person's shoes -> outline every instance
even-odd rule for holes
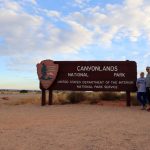
[[[150,108],[148,108],[147,111],[150,111]]]
[[[146,110],[146,107],[142,107],[141,110]]]

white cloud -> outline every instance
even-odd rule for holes
[[[24,13],[20,13],[12,12],[4,10],[0,10],[0,34],[4,39],[6,47],[5,51],[2,52],[2,49],[0,49],[0,53],[6,53],[7,55],[7,51],[9,54],[12,50],[12,54],[16,52],[17,53],[21,53],[26,52],[33,47],[32,46],[32,44],[37,40],[36,36],[40,27],[41,26],[43,22],[42,18],[38,16],[34,16]],[[29,48],[30,46],[31,48]]]
[[[60,13],[57,11],[51,10],[53,11],[47,11],[47,15],[50,17],[58,17],[59,18],[60,17]]]
[[[112,41],[115,36],[116,32],[117,34],[118,28],[117,26],[112,26],[111,30],[110,28],[109,31],[105,32],[107,33],[103,32],[101,35],[101,39],[100,37],[99,41],[102,45],[103,44],[107,44],[105,45],[110,46]]]
[[[74,0],[73,6],[81,8],[83,8],[87,6],[89,1],[91,0]]]
[[[33,4],[37,4],[36,0],[26,0],[24,1],[31,2]]]
[[[77,52],[81,47],[85,47],[83,46],[88,45],[92,43],[92,32],[87,29],[81,25],[73,21],[67,20],[66,19],[66,23],[70,26],[71,30],[68,32],[65,33],[67,34],[62,37],[64,37],[62,42],[64,43],[66,44],[64,44],[66,48],[63,49],[67,49],[63,52],[68,52],[72,51],[72,52],[76,50]]]
[[[146,54],[142,57],[145,58],[149,58],[150,56],[150,52],[149,52],[145,53]]]
[[[80,5],[88,2],[90,0],[73,0],[76,2],[74,3],[80,4]]]
[[[20,0],[22,1],[18,1],[18,3],[22,4],[25,5],[23,4],[28,4],[37,5],[37,0]]]
[[[9,0],[2,0],[4,1],[0,0],[1,5],[1,9],[7,10],[8,11],[15,12],[13,11],[17,12],[21,10],[21,6],[16,2],[14,1],[10,2]]]
[[[134,8],[139,7],[143,5],[144,0],[125,0],[125,5],[129,8]]]
[[[136,56],[140,54],[138,50],[137,52],[136,49],[134,52],[134,50],[130,53],[134,56]]]
[[[76,12],[72,13],[69,17],[73,20],[75,20],[88,28],[91,28],[95,33],[96,37],[99,37],[99,40],[105,43],[107,43],[106,42],[110,44],[114,39],[122,39],[127,38],[133,42],[137,42],[139,38],[143,37],[147,39],[148,41],[150,38],[150,12],[149,14],[150,9],[150,5],[147,5],[146,1],[142,0],[134,0],[136,1],[129,0],[125,0],[123,4],[117,5],[119,4],[109,4],[104,8],[97,6],[84,9],[80,12]]]
[[[30,14],[23,9],[21,4],[17,4],[12,1],[7,1],[7,5],[2,5],[0,9],[0,35],[4,40],[5,45],[0,45],[0,56],[6,56],[10,57],[10,61],[9,66],[17,68],[22,64],[27,64],[26,60],[31,63],[35,63],[32,57],[37,58],[49,58],[56,53],[77,53],[80,48],[84,47],[92,42],[92,33],[86,28],[76,22],[63,19],[63,23],[69,27],[65,30],[58,27],[51,22],[46,20],[44,17],[37,14]],[[57,18],[61,17],[59,12],[55,11],[46,11],[44,9],[42,13],[44,13],[52,18]],[[42,10],[37,8],[37,10]],[[27,57],[30,55],[31,57]]]
[[[98,6],[93,6],[83,7],[79,9],[80,11],[69,12],[64,15],[63,13],[56,10],[52,10],[42,9],[35,0],[23,0],[22,3],[11,0],[0,0],[0,37],[4,39],[4,44],[0,46],[0,55],[8,56],[12,57],[13,65],[22,60],[17,58],[21,57],[23,61],[24,60],[29,59],[35,63],[31,58],[27,58],[28,55],[34,56],[35,60],[38,60],[46,57],[51,58],[54,54],[59,53],[60,55],[63,53],[77,53],[83,48],[91,44],[111,46],[113,40],[122,40],[125,38],[129,39],[132,42],[137,42],[141,38],[145,38],[149,43],[150,39],[150,5],[147,1],[141,0],[125,0],[124,3],[118,5],[116,4],[109,4],[104,7]],[[34,5],[32,12],[35,13],[29,13],[25,8],[26,3],[30,3],[32,7]],[[75,0],[74,2],[79,5],[87,4],[90,0]],[[15,58],[18,61],[14,61]]]

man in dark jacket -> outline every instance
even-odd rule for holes
[[[149,103],[150,106],[150,67],[146,67],[147,74],[146,79],[146,93],[147,99]],[[146,110],[150,111],[150,107]]]

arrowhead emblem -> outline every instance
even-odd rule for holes
[[[51,60],[45,60],[41,61],[38,65],[37,63],[37,71],[38,77],[42,86],[44,89],[48,89],[52,84],[56,78],[58,72],[59,66],[60,65],[56,64]]]

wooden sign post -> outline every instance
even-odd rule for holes
[[[42,99],[41,104],[43,107],[46,103],[46,93],[45,89],[42,89]]]
[[[48,104],[51,105],[52,105],[52,91],[53,90],[49,89],[49,100]]]
[[[130,91],[126,91],[126,106],[131,106],[131,100]]]
[[[49,92],[49,99],[48,104],[52,106],[52,91],[55,90],[79,91],[126,91],[126,105],[129,106],[131,105],[130,92],[135,92],[136,90],[137,68],[136,62],[132,61],[61,61],[43,60],[41,63],[37,64],[37,71],[40,82],[40,87],[42,91],[42,106],[46,104],[46,98],[45,94],[47,89]]]

